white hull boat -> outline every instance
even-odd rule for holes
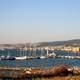
[[[26,60],[28,58],[25,56],[21,56],[23,57],[15,57],[16,60]]]

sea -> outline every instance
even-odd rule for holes
[[[71,67],[75,66],[80,67],[80,59],[71,59],[57,58],[47,58],[45,59],[36,59],[22,60],[0,60],[0,66],[5,67],[3,66],[12,67],[30,67],[40,69],[45,69],[53,67],[59,65],[63,64],[68,66]],[[17,56],[26,56],[24,55],[28,56],[32,56],[35,55],[39,56],[42,55],[46,55],[47,53],[47,51],[45,50],[42,51],[38,50],[36,52],[34,51],[21,51],[13,49],[9,50],[0,50],[0,56],[7,56],[8,55],[16,57]],[[80,53],[67,52],[59,50],[54,50],[56,51],[49,51],[49,53],[52,53],[53,52],[58,55],[74,56],[80,56]],[[24,79],[27,80],[42,80],[40,79],[35,79],[29,78],[31,79]],[[7,80],[9,79],[4,79]],[[3,80],[2,78],[1,80]],[[47,80],[49,80],[48,78]],[[6,75],[6,72],[5,73]]]

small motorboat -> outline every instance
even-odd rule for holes
[[[6,60],[15,60],[15,57],[11,56],[7,55],[9,56],[6,56]]]

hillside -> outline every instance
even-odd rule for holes
[[[76,39],[74,40],[70,40],[64,41],[60,41],[48,42],[43,42],[37,43],[37,46],[63,46],[61,45],[70,46],[80,46],[80,39]]]
[[[0,48],[13,47],[13,48],[26,47],[24,46],[29,47],[30,47],[30,45],[34,47],[34,46],[38,47],[51,46],[65,46],[63,45],[68,46],[80,46],[80,39],[76,39],[74,40],[59,41],[49,42],[41,42],[30,44],[31,43],[18,44],[0,44]]]

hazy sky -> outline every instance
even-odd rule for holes
[[[0,43],[18,43],[33,42],[50,41],[61,40],[78,39],[80,38],[80,0],[0,0]]]

